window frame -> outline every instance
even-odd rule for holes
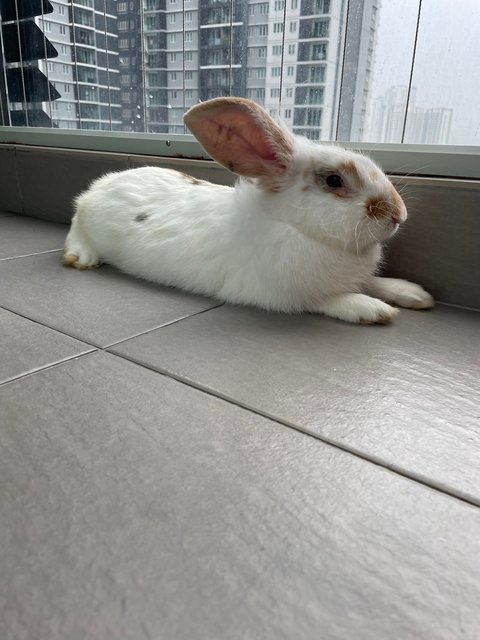
[[[121,132],[114,131],[110,132],[81,129],[76,130],[24,127],[0,126],[0,144],[9,145],[25,145],[41,147],[142,155],[170,158],[181,158],[199,160],[212,160],[192,135]],[[333,145],[364,152],[378,162],[387,173],[413,176],[480,180],[480,146],[436,145],[347,142],[331,142]]]

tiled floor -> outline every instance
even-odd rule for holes
[[[160,639],[171,640],[414,639],[480,638],[480,313],[440,305],[431,312],[403,312],[390,327],[357,327],[316,316],[290,317],[234,307],[141,282],[107,267],[83,273],[60,266],[64,226],[15,216],[0,216],[0,632],[1,640]]]

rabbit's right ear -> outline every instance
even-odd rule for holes
[[[184,115],[184,122],[209,154],[222,165],[242,176],[261,178],[260,182],[267,190],[279,190],[292,163],[293,155],[293,137],[285,130],[278,126],[265,110],[252,101],[241,98],[227,98],[214,99],[195,105]]]

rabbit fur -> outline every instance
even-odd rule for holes
[[[375,273],[382,259],[382,243],[394,234],[407,215],[405,205],[384,172],[369,158],[337,146],[320,144],[290,133],[253,102],[239,98],[219,98],[194,106],[185,116],[185,122],[213,158],[242,177],[234,187],[215,185],[170,169],[146,167],[108,174],[98,179],[75,200],[75,214],[65,243],[64,264],[80,269],[93,268],[105,262],[137,277],[236,304],[251,305],[270,310],[292,313],[314,312],[357,323],[388,323],[399,311],[388,303],[418,309],[433,307],[433,298],[418,285],[402,280],[375,277]]]

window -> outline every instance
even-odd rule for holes
[[[273,97],[280,97],[280,89],[278,88],[272,88],[270,91],[270,96]]]
[[[263,88],[269,100],[283,77],[281,113],[290,108],[294,122],[302,110],[305,119],[292,125],[313,131],[322,127],[324,137],[335,131],[342,140],[455,144],[480,143],[480,95],[477,82],[480,42],[467,34],[480,33],[480,2],[457,0],[453,3],[424,0],[411,0],[407,3],[369,2],[358,24],[358,2],[332,2],[328,0],[268,0],[192,2],[188,0],[108,0],[105,14],[96,0],[54,0],[52,13],[34,18],[60,56],[55,59],[48,45],[37,60],[3,62],[6,72],[21,66],[33,68],[57,81],[62,98],[60,113],[65,114],[65,104],[73,104],[72,121],[75,117],[78,84],[98,86],[98,115],[107,118],[98,122],[99,129],[128,130],[132,120],[122,122],[121,92],[132,94],[128,101],[138,110],[139,122],[149,132],[148,87],[155,77],[155,131],[170,133],[170,114],[165,108],[171,96],[167,87],[178,89],[178,102],[186,97],[180,90],[186,82],[194,101],[246,91],[241,79],[247,74],[249,95],[261,103]],[[23,108],[14,98],[13,88],[0,83],[4,113]],[[51,108],[45,102],[27,106],[42,109],[48,118]],[[89,94],[89,106],[97,106],[94,92]],[[64,92],[63,83],[70,85],[69,95]],[[336,73],[327,73],[326,61]],[[41,5],[38,1],[15,3]],[[84,125],[79,121],[73,122],[76,129]],[[60,127],[65,127],[65,119],[60,118]],[[141,25],[139,7],[143,8]]]
[[[185,90],[185,97],[189,99],[192,99],[193,97],[193,90],[189,89]]]
[[[292,116],[292,110],[290,109],[285,109],[284,112],[284,116],[286,119],[290,119]]]
[[[263,88],[261,89],[257,89],[256,92],[257,99],[264,99],[265,97],[265,89]]]
[[[311,56],[312,60],[325,60],[327,56],[327,45],[325,44],[313,44],[312,49]]]

